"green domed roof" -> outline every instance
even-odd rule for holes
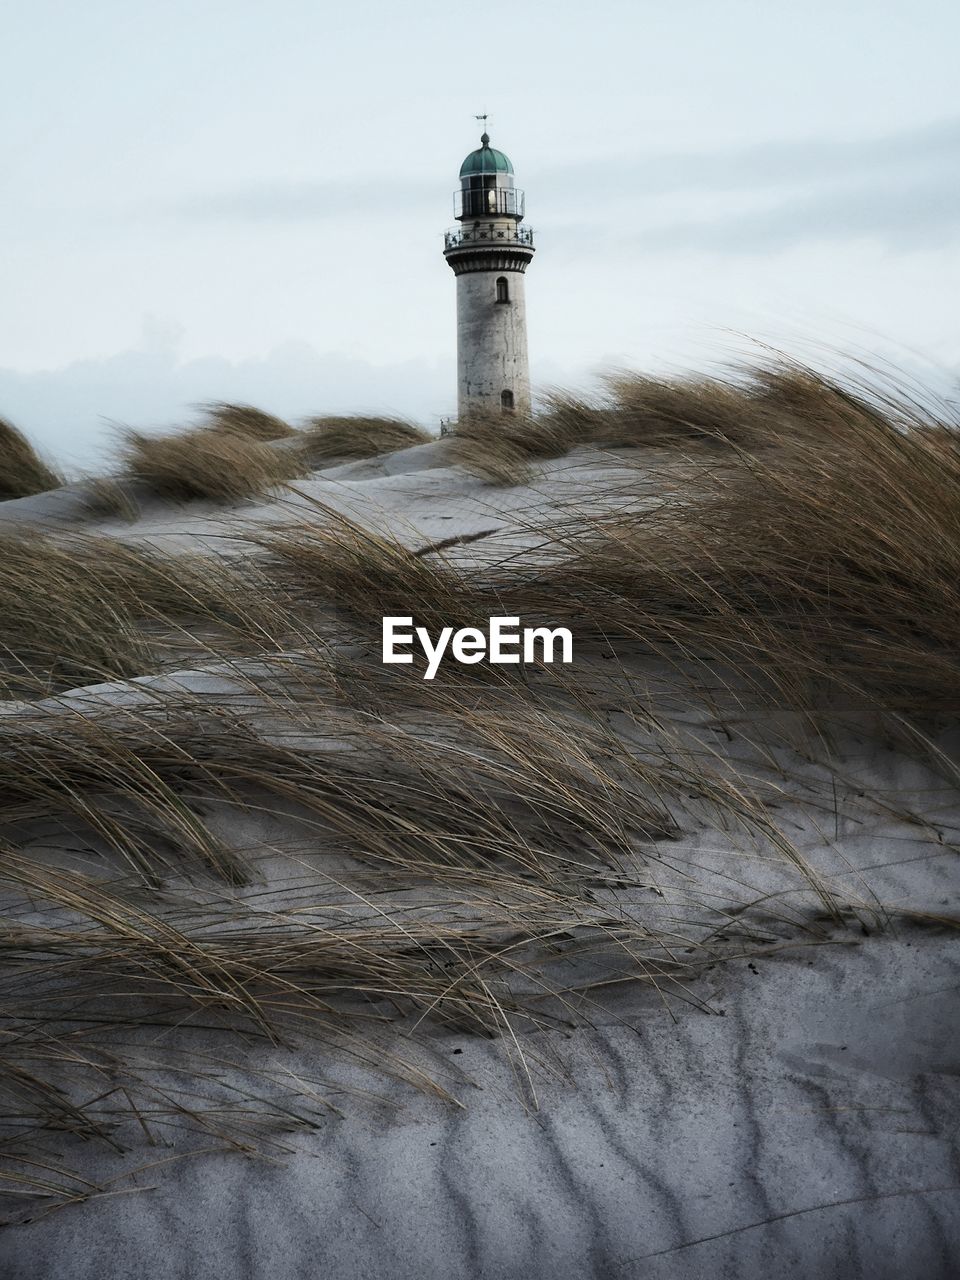
[[[489,147],[489,137],[485,132],[481,137],[481,147],[468,155],[461,166],[459,176],[463,177],[472,175],[504,173],[513,175],[514,171],[509,158],[502,152]]]

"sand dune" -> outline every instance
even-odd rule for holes
[[[571,668],[446,668],[435,686],[378,664],[379,604],[345,561],[330,567],[330,595],[269,552],[270,537],[319,535],[370,559],[364,536],[384,541],[397,573],[439,574],[446,600],[515,602],[550,573],[545,530],[656,520],[663,503],[697,502],[691,477],[731,466],[729,455],[663,443],[640,450],[587,445],[538,462],[518,486],[491,486],[451,459],[443,441],[316,470],[280,494],[232,506],[164,503],[135,486],[136,520],[95,514],[79,486],[0,504],[10,536],[139,549],[170,565],[198,555],[269,578],[277,628],[242,612],[226,647],[215,607],[188,622],[157,607],[144,622],[150,670],[81,684],[11,689],[0,708],[6,957],[3,1156],[8,1226],[0,1233],[0,1270],[18,1278],[593,1276],[952,1276],[960,1258],[956,861],[960,819],[951,710],[910,725],[874,696],[814,682],[822,718],[733,656],[630,632],[612,640],[586,611]]]

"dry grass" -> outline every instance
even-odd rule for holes
[[[571,523],[544,536],[539,564],[532,558],[506,578],[494,574],[489,586],[511,613],[522,607],[534,615],[683,655],[724,656],[746,675],[760,671],[775,677],[778,696],[824,681],[901,714],[935,718],[960,704],[960,435],[954,427],[923,415],[906,400],[881,407],[811,373],[788,370],[750,393],[769,402],[769,415],[756,422],[724,466],[706,464],[692,472],[687,487],[654,509]]]
[[[756,387],[701,379],[659,380],[631,373],[606,377],[601,394],[592,398],[556,390],[546,396],[543,410],[529,415],[474,416],[459,423],[448,438],[448,455],[487,483],[502,485],[523,483],[533,475],[533,463],[563,456],[579,445],[607,448],[630,448],[646,446],[677,446],[710,440],[727,444],[744,439],[756,415]]]
[[[311,1056],[348,1055],[358,1065],[446,1098],[451,1097],[402,1046],[385,1044],[377,1024],[403,1019],[410,1028],[427,1019],[434,1027],[514,1040],[526,1029],[550,1027],[567,1011],[561,997],[552,1011],[545,998],[556,983],[536,960],[556,948],[594,964],[614,954],[649,983],[680,983],[692,971],[643,928],[617,912],[500,877],[496,887],[474,884],[425,902],[421,912],[390,912],[317,889],[292,912],[268,903],[255,911],[234,900],[197,905],[170,894],[162,916],[124,889],[76,873],[48,872],[14,857],[0,863],[0,878],[46,912],[45,922],[24,927],[6,919],[0,929],[5,968],[0,1085],[7,1114],[19,1117],[4,1145],[15,1145],[12,1165],[21,1198],[30,1192],[52,1206],[96,1194],[96,1184],[52,1176],[71,1140],[129,1149],[163,1143],[192,1131],[207,1149],[283,1152],[288,1131],[314,1128],[332,1105],[311,1084],[316,1071],[258,1073],[252,1063],[265,1047],[307,1041]],[[43,1167],[45,1177],[15,1161],[26,1145]],[[56,1135],[56,1164],[38,1139],[45,1131]],[[539,992],[539,999],[521,991],[525,982]],[[452,908],[464,914],[460,921],[448,919]],[[66,1014],[70,1031],[57,1030]],[[57,973],[53,987],[43,970]]]
[[[108,537],[74,533],[56,538],[34,534],[0,536],[0,610],[6,620],[0,640],[0,687],[8,696],[37,697],[75,686],[146,674],[176,659],[178,654],[227,654],[275,649],[298,630],[285,605],[282,589],[259,578],[256,566],[201,553],[169,556],[148,548],[132,547]]]
[[[737,442],[745,436],[756,419],[757,408],[755,387],[750,383],[739,385],[718,380],[686,378],[657,379],[631,374],[611,376],[605,380],[607,399],[603,412],[596,414],[591,423],[590,441],[606,447],[632,447],[674,445],[708,441],[719,443]]]
[[[62,478],[43,462],[25,436],[9,422],[0,417],[0,501],[28,496],[58,488],[64,483]]]
[[[455,428],[445,439],[446,454],[451,461],[463,466],[474,475],[490,484],[503,485],[523,483],[532,475],[531,464],[534,460],[562,456],[578,442],[575,423],[561,414],[538,415],[505,414],[497,416],[474,415],[458,423]]]
[[[250,405],[225,402],[213,402],[205,406],[208,426],[255,440],[267,442],[288,438],[297,435],[296,429],[282,419]]]
[[[141,513],[132,485],[114,477],[89,477],[84,484],[84,503],[89,514],[96,518],[115,518],[130,522],[135,521]]]
[[[300,454],[311,467],[319,468],[336,461],[346,461],[366,458],[428,442],[434,438],[428,432],[407,421],[397,418],[358,416],[323,416],[310,418],[300,433]]]
[[[146,884],[155,885],[177,865],[196,860],[236,883],[245,879],[239,861],[223,847],[181,796],[182,779],[193,769],[203,768],[178,743],[181,733],[196,737],[201,714],[185,695],[174,695],[106,714],[94,702],[42,707],[28,715],[0,720],[0,737],[3,747],[0,769],[0,828],[12,839],[34,820],[52,823],[90,850],[112,855]]]
[[[210,700],[143,689],[136,707],[63,703],[0,721],[0,887],[5,901],[0,943],[5,959],[0,1021],[0,1090],[7,1098],[0,1147],[21,1144],[26,1129],[131,1146],[138,1127],[156,1140],[177,1127],[244,1151],[275,1142],[283,1128],[312,1126],[324,1105],[292,1075],[251,1076],[251,1045],[319,1041],[326,1051],[442,1095],[441,1087],[383,1032],[393,1023],[507,1038],[523,1079],[535,1091],[517,1036],[583,1014],[604,984],[634,981],[682,995],[688,979],[723,956],[722,935],[730,928],[738,951],[767,945],[772,913],[756,924],[657,885],[657,842],[675,833],[680,800],[697,784],[704,803],[747,827],[770,821],[720,778],[659,748],[629,751],[596,714],[576,702],[559,706],[520,689],[505,690],[480,706],[460,689],[445,689],[406,719],[376,714],[347,700],[347,683],[298,663],[286,684],[250,685],[260,710],[228,711],[228,695]],[[256,893],[238,890],[257,870],[203,815],[222,811],[275,816],[298,838],[297,880],[282,876]],[[16,851],[40,822],[64,852],[47,856]],[[23,1189],[69,1203],[69,1182],[38,1187],[22,1169]],[[590,978],[570,980],[583,960]]]
[[[305,475],[308,469],[298,452],[275,447],[268,442],[217,426],[200,428],[179,434],[153,436],[129,430],[123,438],[121,457],[128,475],[144,483],[161,498],[182,502],[197,500],[230,503],[277,492],[292,481]]]
[[[5,905],[0,944],[5,956],[0,1043],[0,1088],[8,1097],[7,1144],[28,1126],[106,1143],[185,1127],[237,1150],[275,1141],[279,1128],[312,1126],[322,1103],[294,1077],[251,1078],[251,1066],[224,1070],[234,1051],[247,1060],[259,1044],[319,1041],[325,1049],[439,1094],[440,1087],[383,1033],[390,1024],[502,1037],[515,1048],[521,1079],[537,1096],[519,1034],[585,1016],[607,985],[631,981],[680,996],[701,968],[724,958],[728,935],[737,954],[750,953],[799,921],[765,903],[760,920],[671,881],[657,844],[674,835],[695,786],[699,803],[741,828],[781,841],[762,807],[698,762],[657,743],[644,750],[627,747],[593,708],[574,698],[559,703],[522,688],[504,689],[480,706],[467,690],[446,687],[406,718],[372,712],[346,700],[346,683],[300,665],[281,694],[251,684],[262,710],[228,711],[224,702],[144,691],[136,708],[62,704],[0,723],[0,879]],[[218,836],[204,815],[223,810],[279,817],[298,838],[297,881],[281,875],[257,893],[237,890],[256,868]],[[57,830],[60,847],[85,854],[29,855],[15,849],[38,819]],[[812,889],[819,909],[831,900],[797,858],[786,890]]]
[[[711,398],[693,383],[667,401],[678,411],[677,431],[713,431],[726,452],[687,469],[687,483],[653,507],[632,503],[626,486],[622,512],[601,518],[574,512],[538,532],[537,551],[468,575],[439,555],[408,550],[394,539],[372,534],[330,511],[325,528],[290,529],[266,541],[294,591],[332,603],[373,631],[383,613],[400,611],[431,627],[445,621],[467,626],[496,612],[573,628],[576,634],[642,646],[673,657],[729,660],[760,690],[762,682],[775,698],[809,699],[825,682],[898,714],[932,718],[958,705],[960,667],[960,435],[953,425],[919,409],[910,399],[849,389],[800,367],[762,368]],[[518,443],[529,425],[514,420],[485,461],[519,466]],[[650,383],[635,379],[618,394],[643,404],[646,422],[653,418]],[[559,447],[559,439],[527,436],[541,457]],[[463,442],[494,440],[488,423]],[[662,402],[657,412],[661,425],[669,419]]]
[[[258,544],[269,554],[266,572],[282,584],[301,612],[308,614],[319,604],[335,608],[344,624],[358,621],[367,629],[379,626],[383,615],[412,613],[418,624],[436,628],[455,618],[462,626],[480,620],[485,601],[466,578],[439,554],[424,555],[408,548],[392,536],[378,534],[319,502],[311,503],[312,511],[325,517],[324,525],[305,521],[257,537]]]
[[[148,646],[136,627],[130,590],[105,590],[104,576],[117,561],[113,545],[85,539],[69,548],[48,538],[8,535],[3,538],[0,560],[0,607],[6,620],[2,637],[3,681],[7,695],[33,695],[118,676],[134,676],[150,666]],[[101,550],[110,552],[106,564],[99,555]]]
[[[592,397],[554,390],[545,397],[543,409],[536,414],[475,417],[457,425],[448,440],[449,456],[488,483],[507,486],[528,481],[535,461],[564,456],[576,446],[623,450],[650,447],[699,452],[705,447],[760,450],[787,437],[831,437],[846,416],[862,420],[899,420],[906,409],[908,422],[916,418],[916,408],[889,396],[871,403],[871,393],[857,393],[797,365],[773,363],[735,370],[728,379],[697,377],[655,378],[634,373],[614,373],[603,378],[600,392]]]
[[[119,707],[92,694],[7,709],[0,719],[0,942],[5,962],[0,1003],[0,1145],[16,1188],[61,1204],[87,1195],[56,1162],[46,1181],[14,1161],[42,1134],[132,1146],[137,1130],[155,1142],[183,1127],[230,1150],[279,1149],[281,1129],[313,1126],[327,1104],[301,1075],[255,1066],[259,1047],[309,1044],[446,1097],[416,1045],[451,1029],[502,1038],[533,1101],[537,1083],[522,1033],[582,1020],[626,981],[694,1002],[698,974],[727,957],[844,936],[843,927],[882,923],[884,912],[810,864],[773,818],[791,783],[767,741],[738,763],[713,700],[729,695],[749,737],[786,698],[810,709],[825,686],[833,712],[841,692],[918,727],[955,713],[960,683],[960,454],[954,430],[905,401],[879,402],[798,369],[763,370],[722,392],[636,381],[613,389],[617,415],[576,401],[553,402],[554,424],[513,422],[490,468],[556,455],[581,427],[612,448],[668,437],[691,447],[691,482],[653,507],[632,495],[625,461],[622,509],[607,517],[570,509],[541,528],[530,551],[477,561],[368,530],[318,503],[314,522],[269,532],[235,565],[194,556],[175,561],[90,538],[10,540],[0,577],[11,681],[32,692],[146,670],[178,629],[207,653],[204,697],[168,683],[131,686]],[[466,625],[497,613],[572,627],[584,668],[452,668],[427,685],[416,668],[385,671],[376,660],[381,616],[410,613],[422,626]],[[692,731],[658,695],[661,665],[686,679],[685,704],[712,712]],[[453,449],[500,447],[493,426],[452,440]],[[838,769],[824,768],[824,794],[844,785]],[[705,873],[710,857],[730,857],[723,875]],[[677,836],[704,835],[676,859]],[[329,655],[314,632],[337,641]]]

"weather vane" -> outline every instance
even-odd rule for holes
[[[483,122],[483,130],[486,134],[486,123],[489,117],[487,113],[483,113],[481,114],[476,114],[474,118],[478,121]]]

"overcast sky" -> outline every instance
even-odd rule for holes
[[[4,69],[0,137],[0,409],[61,462],[97,466],[115,422],[164,426],[188,420],[193,402],[240,398],[288,416],[327,411],[389,410],[432,424],[455,408],[455,283],[440,253],[461,158],[478,143],[474,112],[489,111],[491,140],[512,158],[539,246],[527,278],[532,375],[536,385],[580,385],[599,367],[709,368],[761,341],[829,361],[834,350],[878,354],[945,385],[960,365],[960,8],[954,2],[595,0],[590,4],[341,0],[89,0],[8,0],[0,9]]]

